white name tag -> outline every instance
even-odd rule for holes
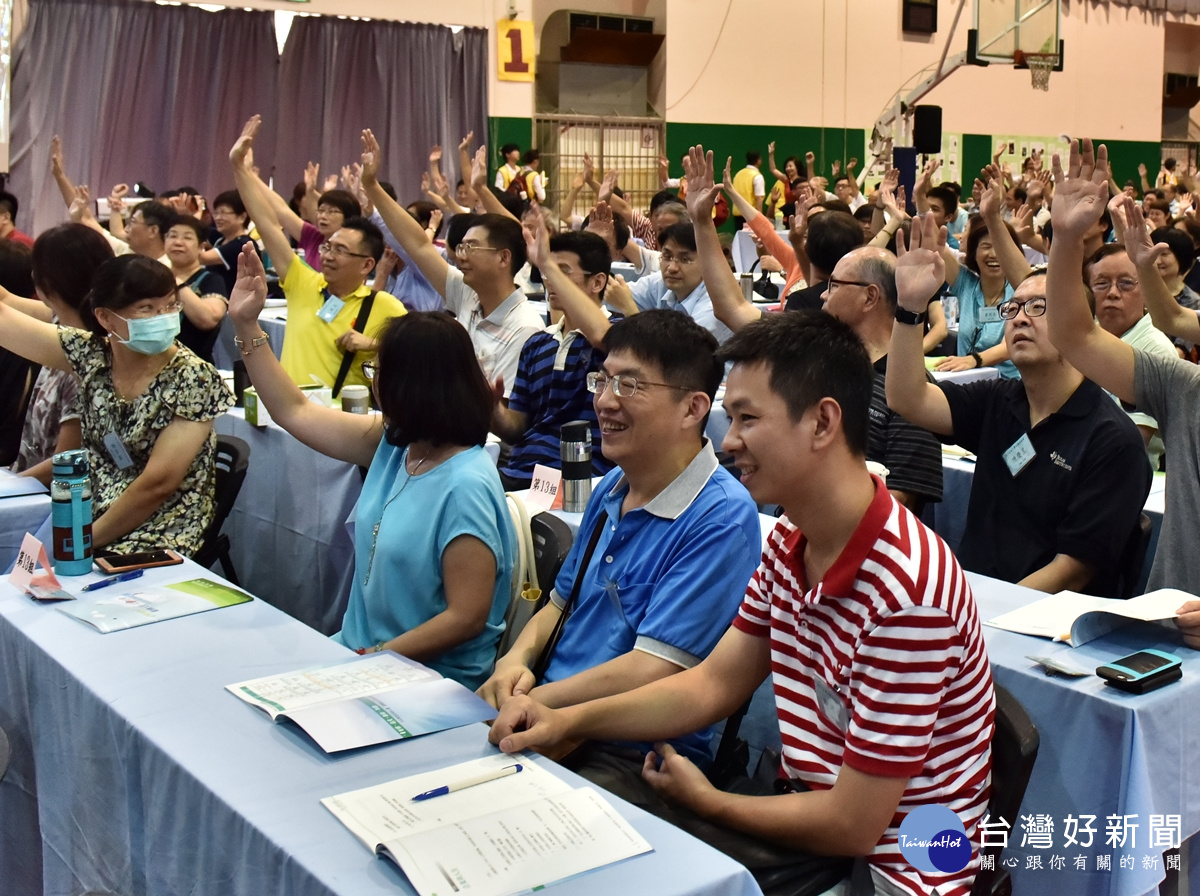
[[[988,324],[1001,322],[1002,320],[997,307],[993,306],[983,306],[979,311],[977,317],[980,323]]]
[[[834,726],[841,733],[846,733],[848,722],[848,713],[845,705],[833,690],[819,675],[814,681],[814,687],[819,708],[821,712]]]
[[[114,432],[110,432],[102,438],[106,448],[111,458],[118,468],[123,470],[134,465],[131,457],[119,436]]]
[[[322,307],[317,313],[318,317],[327,323],[332,323],[346,303],[340,298],[331,295],[326,300]]]
[[[1003,459],[1011,474],[1015,477],[1037,456],[1028,434],[1024,434],[1003,453]]]

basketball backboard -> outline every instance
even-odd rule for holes
[[[995,63],[1025,67],[1025,55],[1030,54],[1058,54],[1054,70],[1062,70],[1062,48],[1060,36],[1061,14],[1061,0],[974,0],[974,23],[968,39],[968,62],[979,65]]]

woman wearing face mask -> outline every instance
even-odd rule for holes
[[[234,404],[215,369],[176,342],[181,308],[171,272],[158,261],[133,254],[106,261],[96,272],[89,297],[79,313],[87,330],[53,326],[0,304],[0,345],[46,367],[70,371],[80,382],[82,444],[90,453],[93,494],[93,549],[125,553],[168,547],[188,555],[198,550],[214,512],[215,483],[213,419]]]

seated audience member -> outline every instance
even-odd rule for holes
[[[535,615],[479,693],[497,708],[517,694],[531,694],[547,706],[565,706],[625,691],[694,666],[711,651],[729,624],[759,556],[761,537],[756,507],[744,488],[718,463],[712,445],[703,438],[703,428],[724,368],[715,357],[716,339],[684,315],[655,309],[614,324],[605,337],[606,358],[600,370],[589,377],[606,457],[617,466],[594,489],[574,543],[555,582],[550,603]],[[711,760],[709,721],[673,733],[684,753],[704,762]],[[577,594],[541,681],[535,681],[532,669],[548,643],[570,597]],[[643,744],[634,761],[639,765],[650,744]]]
[[[807,288],[793,291],[787,298],[785,306],[787,311],[820,310],[823,306],[823,296],[829,278],[838,261],[849,252],[863,245],[862,229],[852,215],[843,211],[828,211],[818,206],[819,212],[810,206],[807,217],[797,214],[802,223],[799,227],[794,226],[791,235],[793,245],[802,268],[808,263]]]
[[[749,205],[757,212],[761,214],[764,199],[766,195],[765,182],[761,171],[762,161],[761,154],[755,151],[747,151],[745,167],[739,170],[733,179],[733,190],[741,197],[745,204]],[[735,224],[739,227],[744,223],[744,217],[735,205],[733,211]]]
[[[309,402],[263,342],[258,320],[266,295],[265,276],[256,252],[245,248],[230,308],[248,372],[273,420],[308,446],[332,457],[369,468],[355,512],[355,559],[350,597],[341,631],[332,639],[361,653],[392,649],[470,687],[478,687],[490,673],[510,597],[516,540],[495,466],[483,448],[492,411],[492,395],[474,360],[470,340],[446,313],[417,313],[390,320],[380,335],[377,361],[365,362],[382,415],[351,415]]]
[[[1095,155],[1089,139],[1081,146],[1072,140],[1068,169],[1064,173],[1058,156],[1053,160],[1057,189],[1052,211],[1055,234],[1048,277],[1053,296],[1047,315],[1051,337],[1069,361],[1123,401],[1145,411],[1158,421],[1172,473],[1160,535],[1148,583],[1150,589],[1169,587],[1200,595],[1200,568],[1194,546],[1194,513],[1200,498],[1200,483],[1194,471],[1200,466],[1200,367],[1180,359],[1160,357],[1135,348],[1111,335],[1093,322],[1082,286],[1071,272],[1080,270],[1082,234],[1096,221],[1095,202],[1103,207],[1108,165],[1106,148],[1102,144]],[[1152,243],[1145,233],[1142,213],[1130,199],[1124,206],[1127,219],[1126,244],[1154,322],[1169,334],[1200,341],[1200,324],[1195,313],[1178,306],[1166,288],[1156,262],[1170,248]],[[1178,621],[1191,645],[1200,648],[1200,601],[1190,601]]]
[[[528,149],[521,158],[523,164],[520,173],[526,197],[529,201],[544,204],[546,200],[546,192],[547,176],[540,169],[540,152],[536,149]]]
[[[749,867],[765,893],[821,892],[848,876],[851,856],[865,856],[867,893],[968,893],[980,862],[975,854],[959,873],[922,872],[903,859],[897,822],[919,806],[945,805],[961,819],[973,853],[989,795],[994,706],[993,686],[977,611],[966,580],[946,545],[892,498],[864,466],[872,375],[868,356],[851,328],[827,315],[770,315],[735,334],[720,355],[733,363],[724,400],[733,420],[723,447],[732,454],[755,501],[783,504],[786,513],[773,530],[732,625],[709,656],[693,667],[635,690],[559,709],[536,691],[503,704],[489,736],[503,751],[549,747],[568,738],[658,742],[643,763],[603,766],[597,782],[718,848]],[[741,778],[729,793],[715,788],[689,758],[663,741],[729,716],[773,670],[782,748],[781,766],[775,788]]]
[[[1090,257],[1084,268],[1084,280],[1088,288],[1097,321],[1101,328],[1134,348],[1156,356],[1175,358],[1177,354],[1171,340],[1154,325],[1147,311],[1137,272],[1124,247],[1118,244],[1107,244]],[[1164,447],[1154,417],[1129,406],[1126,411],[1141,433],[1146,446],[1152,470],[1158,469]],[[1117,214],[1123,214],[1123,206]]]
[[[7,349],[0,348],[0,466],[9,466],[16,463],[20,457],[24,425],[34,385],[39,375],[40,366]],[[0,240],[0,300],[8,301],[18,296],[28,296],[34,293],[32,278],[32,253],[29,247],[19,242]]]
[[[998,311],[999,305],[1012,299],[1014,284],[1022,283],[1030,268],[1009,226],[1002,217],[1004,191],[1003,180],[994,175],[982,195],[979,220],[968,226],[964,264],[945,244],[941,249],[949,292],[959,300],[958,356],[948,358],[938,365],[938,370],[955,371],[988,366],[996,367],[1002,379],[1019,377],[1017,368],[1010,359],[1005,337],[1006,326]]]
[[[724,168],[723,187],[725,194],[730,198],[738,212],[772,257],[779,261],[785,270],[786,279],[780,295],[787,296],[795,285],[803,279],[803,273],[793,248],[775,229],[773,220],[765,215],[761,214],[734,189],[731,174],[731,157],[728,157]],[[803,197],[796,201],[803,205],[802,214],[807,214],[807,202]]]
[[[105,261],[96,271],[87,303],[80,314],[89,331],[54,326],[4,306],[0,307],[0,344],[48,367],[71,372],[80,382],[79,406],[83,445],[90,453],[93,508],[92,547],[122,553],[168,548],[190,555],[199,548],[214,511],[215,481],[213,420],[234,404],[215,369],[176,342],[181,308],[174,279],[165,266],[137,254]]]
[[[941,502],[943,492],[941,446],[933,435],[911,424],[888,407],[884,388],[891,327],[896,314],[895,257],[885,249],[859,246],[840,258],[827,282],[824,310],[850,326],[861,340],[873,365],[875,379],[871,402],[866,459],[884,465],[889,471],[888,486],[895,498],[917,514],[927,501]],[[696,228],[700,269],[718,312],[735,332],[765,315],[746,301],[719,251],[718,235],[705,211],[721,187],[713,184],[712,155],[699,146],[691,148],[686,169],[691,187],[687,203],[700,223]]]
[[[619,281],[610,284],[608,302],[609,306],[628,315],[655,308],[661,308],[683,313],[701,325],[722,342],[732,334],[728,327],[717,319],[698,264],[693,223],[680,223],[664,229],[660,234],[661,252],[660,257],[661,271],[627,285]]]
[[[110,246],[99,234],[82,224],[65,224],[43,232],[35,242],[33,250],[33,279],[40,301],[5,294],[5,303],[35,319],[78,330],[86,329],[82,313],[95,273],[104,262],[114,258]],[[12,467],[12,471],[36,478],[48,486],[51,479],[51,459],[54,453],[82,447],[80,408],[75,405],[81,382],[69,369],[41,368],[33,387],[21,437],[19,455]]]
[[[1150,203],[1146,216],[1147,223],[1150,228],[1155,229],[1165,228],[1169,226],[1171,217],[1171,210],[1170,203],[1164,199],[1158,199]]]
[[[170,226],[166,241],[167,253],[178,288],[178,295],[183,307],[179,340],[205,361],[213,363],[213,351],[227,307],[228,297],[224,279],[201,264],[205,229],[196,218],[181,216]]]
[[[1200,312],[1200,296],[1186,284],[1185,278],[1194,264],[1196,255],[1193,244],[1187,235],[1175,229],[1163,226],[1157,228],[1150,233],[1151,241],[1156,244],[1164,244],[1169,251],[1161,252],[1158,257],[1157,266],[1169,292],[1181,306],[1194,312]],[[1177,337],[1174,343],[1185,358],[1194,361],[1200,360],[1200,353],[1196,342]]]
[[[301,262],[290,246],[266,196],[267,189],[245,164],[260,123],[257,115],[249,121],[229,154],[240,195],[254,218],[265,247],[280,278],[289,313],[281,361],[294,383],[310,385],[314,376],[338,393],[344,384],[366,385],[361,362],[376,351],[378,338],[391,318],[405,314],[404,306],[390,294],[369,289],[367,281],[383,253],[383,239],[378,229],[364,218],[346,218],[320,247],[325,263],[320,273]]]
[[[1140,434],[1126,415],[1095,384],[1070,365],[1050,342],[1045,315],[1049,287],[1043,274],[1030,275],[996,311],[1005,323],[1005,342],[1021,377],[961,384],[927,382],[920,347],[920,320],[937,284],[921,295],[920,289],[944,274],[945,235],[927,215],[919,231],[914,225],[910,261],[903,266],[910,283],[900,278],[900,309],[893,331],[886,387],[888,405],[917,425],[953,440],[977,456],[964,534],[956,554],[966,569],[1050,593],[1069,590],[1114,597],[1123,550],[1135,528],[1150,485],[1151,473]],[[1075,264],[1074,275],[1078,282],[1082,265]]]
[[[211,210],[214,227],[218,234],[211,247],[201,253],[200,262],[208,267],[210,271],[221,277],[225,285],[224,296],[230,295],[237,273],[237,262],[242,246],[251,241],[249,234],[250,217],[236,189],[219,193],[212,203]]]
[[[533,228],[526,227],[527,251],[531,262],[541,271],[550,310],[562,313],[559,321],[528,339],[522,349],[516,375],[506,404],[500,399],[493,413],[492,431],[513,447],[507,459],[499,468],[501,480],[507,490],[529,488],[535,463],[557,469],[561,467],[560,438],[562,424],[578,420],[589,421],[592,431],[592,473],[603,476],[614,466],[603,454],[601,432],[587,384],[588,375],[599,371],[604,360],[603,339],[609,328],[609,317],[602,304],[610,270],[609,250],[602,239],[593,233],[574,231],[548,236],[544,222],[539,217]],[[504,394],[504,384],[498,380],[493,386],[499,400]]]
[[[113,235],[126,241],[133,253],[158,260],[166,266],[170,268],[170,261],[166,254],[165,241],[168,232],[178,217],[177,213],[167,204],[151,200],[136,205],[130,213],[128,221],[123,230],[119,229],[120,215],[113,215],[110,219],[110,223],[114,224]]]
[[[451,266],[424,233],[419,223],[384,192],[377,178],[381,149],[372,132],[363,131],[362,187],[407,256],[443,298],[445,306],[466,329],[485,377],[490,383],[501,377],[509,390],[515,379],[521,348],[530,337],[544,328],[544,321],[513,281],[526,262],[526,251],[520,224],[511,218],[493,214],[475,216],[460,242],[453,246],[458,266]]]
[[[32,237],[16,229],[15,222],[19,208],[18,200],[14,195],[5,191],[0,191],[0,239],[11,240],[23,244],[28,247],[32,247],[34,241]]]
[[[387,226],[382,217],[372,204],[369,220],[381,230],[385,242],[396,258],[387,274],[385,289],[400,300],[409,311],[424,311],[443,310],[442,296],[429,282],[413,262]],[[436,207],[430,202],[415,202],[406,207],[406,211],[420,224],[428,242],[433,243],[441,233],[440,210],[437,226],[433,226]],[[386,257],[380,269],[387,263]],[[377,284],[379,274],[377,269]]]
[[[851,213],[867,204],[867,198],[862,194],[854,173],[854,169],[857,165],[857,159],[852,159],[848,162],[846,173],[835,176],[834,193],[837,198],[849,206]]]

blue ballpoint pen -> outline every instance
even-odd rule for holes
[[[523,766],[518,763],[441,786],[412,797],[412,801],[422,801],[436,797],[518,773],[523,770]]]
[[[98,590],[107,587],[111,585],[128,581],[141,577],[145,570],[139,569],[117,575],[108,579],[92,583],[83,587],[81,590],[87,592]]]

